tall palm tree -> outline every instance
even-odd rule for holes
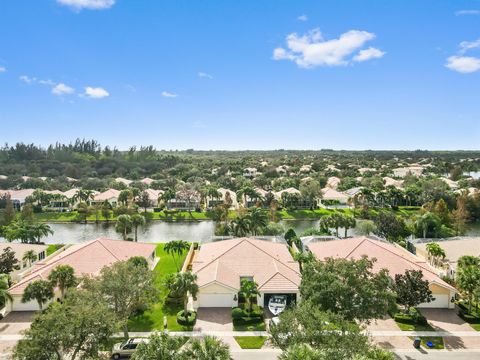
[[[29,283],[25,289],[23,293],[21,301],[24,303],[28,302],[32,300],[36,300],[39,306],[40,311],[42,311],[44,306],[49,300],[53,298],[54,295],[53,288],[50,282],[45,280],[36,280]]]
[[[229,350],[229,346],[225,344],[217,338],[209,336],[206,336],[200,339],[193,339],[185,351],[185,355],[187,359],[198,360],[231,360],[232,358]]]
[[[72,199],[74,202],[78,201],[87,203],[87,202],[93,198],[94,191],[90,190],[78,189],[74,196],[73,195]]]
[[[259,208],[255,207],[251,209],[247,215],[247,217],[249,221],[250,230],[253,235],[257,235],[259,230],[266,227],[268,223],[268,216],[266,212]]]
[[[432,242],[427,244],[426,247],[427,252],[429,259],[433,264],[433,265],[438,266],[440,261],[441,260],[445,259],[446,255],[445,251],[441,248],[441,246],[437,243]]]
[[[233,231],[234,235],[238,237],[242,237],[248,235],[251,229],[250,222],[249,218],[245,216],[238,216],[234,219],[233,219],[231,224]]]
[[[49,280],[53,287],[58,287],[60,291],[62,300],[64,298],[65,292],[68,288],[71,288],[77,285],[77,278],[75,277],[74,270],[71,266],[67,265],[59,265],[52,270],[48,277],[48,281]]]
[[[139,214],[135,214],[131,216],[131,222],[134,229],[134,240],[136,243],[138,239],[137,234],[138,236],[138,227],[141,226],[145,225],[146,222],[145,217]]]
[[[117,232],[122,234],[123,240],[127,240],[128,234],[131,232],[132,228],[132,220],[130,216],[131,215],[124,214],[119,216],[118,215],[117,221],[115,227],[115,229]]]
[[[259,295],[258,286],[255,281],[247,279],[242,279],[240,285],[240,289],[239,293],[243,295],[244,296],[250,313],[252,312],[253,305],[252,298],[257,297],[255,296]]]
[[[149,342],[141,342],[138,346],[131,358],[133,360],[142,360],[146,359],[151,360],[162,360],[166,359],[171,360],[185,360],[186,358],[180,349],[181,349],[184,344],[184,340],[180,337],[175,336],[171,336],[164,332],[160,333],[155,333],[148,338]]]
[[[34,236],[37,240],[37,244],[38,242],[39,244],[42,237],[46,237],[49,235],[53,235],[54,233],[50,226],[48,224],[44,223],[39,223],[32,225],[32,231]]]
[[[348,230],[355,227],[356,225],[356,221],[354,217],[350,216],[343,216],[343,219],[342,224],[344,228],[344,237],[347,238]]]
[[[8,301],[13,301],[13,299],[11,295],[8,290],[9,286],[8,275],[4,274],[0,274],[0,308],[1,310],[5,306]]]
[[[34,262],[38,259],[37,255],[34,250],[27,250],[23,255],[22,260],[25,262],[27,262],[29,267],[31,266],[33,262]]]
[[[183,299],[184,313],[185,318],[188,324],[189,311],[188,313],[188,304],[189,296],[190,294],[195,301],[199,290],[197,283],[197,275],[189,271],[185,272],[179,272],[175,274],[172,280],[168,282],[169,291],[175,294]]]
[[[179,257],[186,251],[190,248],[190,244],[187,242],[183,240],[174,240],[169,242],[164,245],[164,250],[166,253],[171,255],[173,259],[177,269],[177,271],[180,271],[175,255]]]

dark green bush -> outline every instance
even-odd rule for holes
[[[177,323],[184,326],[194,325],[196,321],[196,319],[197,313],[193,311],[189,311],[188,314],[188,322],[186,319],[184,315],[184,311],[182,310],[177,313]]]
[[[233,308],[231,313],[232,319],[236,320],[240,319],[245,316],[244,312],[245,311],[240,308],[237,307]]]

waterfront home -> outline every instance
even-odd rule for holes
[[[19,270],[14,270],[9,274],[13,282],[14,281],[18,281],[22,274],[34,265],[38,261],[45,259],[47,250],[47,246],[45,245],[34,244],[18,243],[0,243],[0,254],[5,252],[6,249],[9,248],[14,252],[15,257],[18,261]],[[29,260],[23,260],[24,254],[32,250],[35,255],[35,259]]]
[[[119,190],[113,189],[109,189],[105,191],[97,194],[96,194],[91,202],[93,204],[101,204],[107,201],[112,207],[116,207],[118,203],[118,199],[120,192]]]

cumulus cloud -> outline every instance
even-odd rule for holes
[[[164,91],[160,94],[164,97],[171,98],[176,98],[178,95],[167,91]]]
[[[213,76],[207,73],[203,72],[198,72],[198,77],[202,78],[213,79]]]
[[[468,15],[480,15],[480,10],[462,10],[455,12],[456,17],[457,16]]]
[[[368,49],[361,55],[358,51],[369,41],[375,39],[375,34],[365,31],[353,30],[343,33],[338,39],[325,40],[322,35],[319,29],[314,29],[301,36],[296,33],[292,33],[286,37],[287,48],[277,47],[273,52],[273,60],[289,60],[295,62],[299,67],[306,68],[310,68],[318,66],[343,66],[349,64],[352,60],[359,61],[364,61],[370,58],[379,57],[385,55],[381,50],[373,48]],[[355,60],[356,56],[359,59]]]
[[[353,57],[353,61],[361,62],[376,58],[380,58],[384,56],[385,52],[373,47],[369,47],[368,49],[360,50],[358,54]]]
[[[302,21],[308,21],[308,16],[304,14],[299,16],[298,15],[297,20]]]
[[[480,39],[476,39],[478,40],[470,41],[464,41],[460,43],[459,48],[460,46],[460,51],[462,54],[468,51],[476,48],[480,48]]]
[[[469,56],[450,56],[447,60],[445,66],[450,69],[464,74],[471,73],[475,72],[480,70],[480,58],[473,57]]]
[[[68,6],[78,11],[82,9],[89,9],[94,10],[107,9],[113,6],[116,0],[57,0],[57,4],[58,3],[62,5]]]
[[[76,91],[71,87],[62,83],[59,83],[52,88],[52,94],[57,95],[61,95],[72,94]]]
[[[0,73],[3,73],[7,71],[7,69],[5,67],[1,66],[0,67]]]
[[[91,87],[87,86],[86,88],[85,86],[85,91],[84,96],[95,99],[100,99],[106,97],[107,97],[110,95],[108,91],[101,87]]]
[[[30,84],[35,82],[38,80],[34,77],[30,77],[26,75],[22,75],[18,78],[22,81],[28,84]]]

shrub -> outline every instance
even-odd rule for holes
[[[186,319],[184,315],[184,311],[182,310],[177,313],[177,323],[184,326],[194,325],[196,321],[196,319],[197,313],[193,311],[188,311],[188,322]]]
[[[233,308],[231,313],[232,319],[236,320],[241,319],[245,315],[243,310],[240,308],[236,307],[234,308]]]

